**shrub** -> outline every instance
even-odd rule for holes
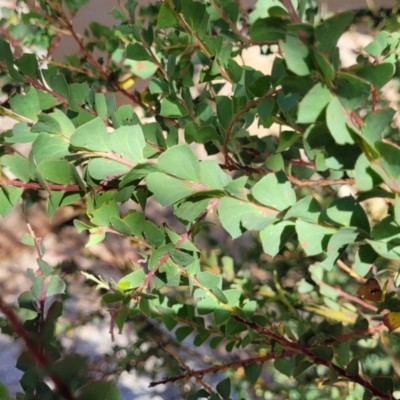
[[[17,2],[17,8],[3,11],[0,46],[2,114],[17,121],[13,128],[0,133],[1,165],[0,214],[5,217],[18,203],[25,209],[33,202],[46,202],[48,218],[52,219],[59,208],[77,204],[84,210],[73,222],[78,232],[88,232],[87,247],[99,244],[110,234],[129,240],[138,257],[124,265],[123,276],[116,282],[105,276],[85,274],[101,291],[101,305],[109,310],[112,335],[129,323],[139,332],[139,342],[131,344],[118,368],[134,365],[144,373],[134,357],[156,355],[159,363],[152,373],[153,385],[178,383],[182,397],[218,399],[239,398],[337,398],[390,399],[399,394],[399,367],[400,343],[396,334],[388,334],[400,327],[397,266],[400,259],[399,137],[393,111],[382,96],[382,88],[394,77],[400,48],[400,33],[381,31],[358,55],[357,64],[342,69],[336,42],[352,23],[356,14],[347,12],[321,19],[310,1],[260,1],[250,14],[237,1],[223,0],[207,2],[169,0],[141,8],[132,0],[114,9],[115,27],[91,23],[83,36],[76,33],[71,19],[85,0]],[[31,229],[21,240],[37,249],[37,268],[28,270],[32,291],[21,293],[15,306],[0,300],[4,332],[25,340],[26,348],[16,365],[23,373],[20,399],[118,399],[119,393],[111,380],[97,379],[83,357],[63,351],[58,327],[66,297],[72,297],[64,270],[45,261],[41,238]],[[270,75],[240,62],[244,51],[252,47],[274,58]],[[51,56],[60,39],[68,33],[80,47],[78,52],[57,63]],[[138,78],[151,80],[146,89],[139,93],[130,85]],[[384,199],[384,208],[378,216],[370,211],[375,198]],[[277,134],[249,135],[250,126],[258,132],[278,126]],[[20,143],[32,145],[27,158],[18,151]],[[169,212],[165,222],[155,223],[162,207]],[[125,104],[117,106],[112,92],[125,96]],[[152,343],[151,351],[144,350],[142,343]]]

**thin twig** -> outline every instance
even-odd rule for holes
[[[295,354],[295,351],[285,351],[279,354],[274,353],[270,353],[266,355],[258,357],[250,358],[242,360],[238,360],[227,364],[216,365],[212,367],[196,370],[190,370],[185,373],[181,375],[163,379],[158,381],[154,381],[150,383],[149,387],[153,387],[162,384],[171,383],[176,382],[182,380],[187,380],[193,377],[200,377],[205,375],[214,374],[230,369],[237,369],[241,367],[245,367],[249,365],[256,364],[261,364],[267,361],[279,358],[289,357]]]

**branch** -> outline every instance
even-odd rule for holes
[[[289,175],[288,180],[295,185],[301,187],[321,186],[340,185],[354,185],[355,183],[355,179],[351,178],[344,179],[328,180],[323,179],[317,180],[309,180],[299,179]]]
[[[306,356],[316,365],[322,365],[332,369],[340,376],[352,382],[359,384],[367,390],[371,392],[372,395],[384,400],[392,400],[391,394],[383,392],[374,386],[361,375],[348,375],[344,369],[329,361],[319,358],[312,353],[311,348],[305,347],[297,342],[293,342],[277,334],[270,329],[261,326],[254,322],[248,321],[236,315],[232,315],[232,318],[237,322],[242,324],[255,331],[262,336],[266,336],[279,342],[284,347],[285,351],[289,351]]]
[[[6,305],[1,296],[0,297],[0,310],[5,316],[7,318],[14,333],[24,341],[28,350],[38,365],[45,367],[49,366],[51,362],[46,356],[44,352],[40,348],[31,338],[29,334],[25,329],[22,323],[18,318],[15,312],[10,307]],[[50,374],[49,377],[53,382],[56,390],[61,396],[67,400],[76,400],[69,386],[64,383],[57,377],[53,374]]]
[[[161,384],[171,383],[176,382],[182,380],[187,380],[193,377],[196,378],[201,377],[205,375],[211,374],[215,374],[229,369],[238,369],[238,368],[253,364],[262,363],[274,359],[286,357],[296,354],[296,351],[291,350],[280,353],[279,355],[275,353],[270,353],[264,356],[257,357],[240,360],[235,361],[230,363],[219,365],[203,369],[195,370],[189,370],[184,374],[177,376],[163,379],[158,381],[154,381],[149,384],[149,387],[154,387]]]
[[[302,22],[297,13],[293,5],[291,0],[281,0],[283,5],[285,6],[293,22],[297,23],[301,23]]]

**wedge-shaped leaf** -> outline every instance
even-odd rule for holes
[[[254,363],[255,364],[250,364],[245,366],[245,374],[251,385],[253,385],[256,383],[260,376],[262,371],[263,365],[262,363],[258,364]]]
[[[314,123],[321,115],[331,99],[331,94],[329,90],[326,86],[321,83],[317,83],[306,95],[300,102],[297,120],[298,123]]]
[[[384,241],[380,241],[372,240],[367,239],[366,241],[379,256],[392,260],[400,260],[400,247],[397,243],[393,243]]]
[[[23,189],[18,187],[13,187],[9,186],[6,188],[4,188],[0,186],[0,214],[4,217],[11,211],[13,207],[17,204],[21,197],[23,192]]]
[[[208,160],[200,163],[200,170],[201,182],[205,185],[212,189],[223,189],[226,185],[232,181],[232,178],[224,172],[222,170],[216,161],[212,160]]]
[[[279,18],[262,18],[255,21],[250,28],[249,35],[252,40],[258,42],[273,41],[284,40],[287,30],[287,22]]]
[[[111,151],[111,142],[110,135],[107,131],[104,123],[100,117],[98,117],[80,126],[73,134],[70,139],[70,142],[72,146],[85,149],[92,151],[98,151],[107,152]]]
[[[180,180],[159,172],[155,172],[149,174],[145,179],[149,190],[151,191],[156,199],[161,205],[166,206],[175,203],[193,193],[193,189],[184,182]]]
[[[371,88],[369,83],[362,79],[354,75],[346,73],[338,73],[335,82],[334,80],[335,88],[335,92],[339,99],[343,107],[349,112],[355,110],[359,106],[370,96]]]
[[[287,34],[285,40],[282,40],[279,42],[279,46],[283,54],[288,69],[297,75],[301,76],[305,76],[310,74],[311,68],[309,49],[298,37],[292,34]]]
[[[269,174],[256,183],[252,189],[252,193],[255,199],[260,203],[278,210],[282,211],[295,204],[296,202],[296,194],[286,176],[282,171],[275,174]]]
[[[170,28],[174,27],[178,25],[178,20],[173,11],[171,8],[170,4],[167,2],[163,2],[161,5],[157,20],[157,27],[162,29],[163,28]]]
[[[110,134],[111,142],[111,149],[116,153],[124,157],[133,162],[140,163],[144,161],[143,150],[146,144],[142,129],[140,125],[136,125],[132,126],[124,126],[119,128],[115,130]]]
[[[59,184],[66,185],[74,183],[74,179],[72,171],[72,168],[68,162],[64,160],[45,160],[37,165],[37,170],[42,176],[45,180]]]
[[[160,115],[164,117],[178,118],[187,115],[187,109],[180,103],[176,100],[169,98],[164,98],[161,103],[161,106]]]
[[[326,110],[326,121],[330,132],[333,137],[338,144],[344,144],[348,143],[351,144],[355,143],[354,137],[348,127],[347,122],[347,114],[337,97],[334,97],[330,102]]]
[[[299,242],[301,246],[304,250],[308,256],[316,255],[324,252],[327,247],[329,239],[336,231],[335,229],[322,226],[315,224],[309,223],[301,220],[297,220],[295,224]]]
[[[352,22],[354,17],[354,12],[344,12],[346,13],[341,13],[327,19],[322,23],[317,26],[315,30],[315,36],[316,44],[319,50],[324,53],[328,53],[332,51],[336,46],[339,39],[341,35],[345,32]]]
[[[228,128],[232,120],[233,116],[233,100],[227,96],[217,96],[216,98],[217,116],[220,123],[223,126],[224,130]]]
[[[260,231],[260,237],[262,244],[264,252],[272,257],[276,256],[280,250],[286,243],[295,233],[295,224],[290,221],[281,221],[274,224],[272,224]]]
[[[232,237],[234,239],[242,235],[247,230],[261,230],[276,220],[276,213],[274,210],[264,209],[250,203],[236,199],[225,197],[221,199],[218,209],[218,212],[221,223],[224,228]]]
[[[330,220],[334,221],[336,223],[345,227],[354,227],[359,228],[369,233],[370,229],[368,218],[364,210],[360,204],[351,196],[347,196],[338,199],[332,202],[327,208],[326,213]]]
[[[158,160],[158,164],[162,169],[165,172],[178,178],[193,181],[200,181],[200,164],[196,156],[191,148],[187,144],[171,146],[168,150],[161,154]]]
[[[24,182],[28,182],[30,178],[29,165],[29,161],[24,157],[16,153],[12,155],[6,155],[0,158],[0,164],[8,168],[12,174],[14,174],[16,177]]]
[[[120,280],[118,281],[117,286],[122,290],[130,290],[138,288],[144,281],[146,277],[145,273],[144,273],[143,269],[139,269],[139,270],[133,272],[125,276]]]
[[[317,223],[319,219],[322,209],[320,205],[317,200],[316,200],[311,196],[306,196],[300,200],[287,211],[284,218],[285,220],[293,218],[296,219],[300,219],[306,222]]]
[[[389,332],[391,332],[399,328],[400,328],[400,312],[389,312],[383,316],[383,322],[385,326],[389,329]]]
[[[138,43],[133,43],[135,44],[129,44],[126,49],[126,57],[129,59],[137,61],[149,61],[152,59],[151,58],[149,54],[144,47],[144,46]]]
[[[177,264],[182,266],[186,266],[192,263],[195,259],[194,257],[189,254],[179,250],[173,249],[168,253],[170,254],[173,261]]]
[[[209,198],[197,201],[192,201],[188,200],[178,204],[178,206],[174,208],[174,213],[176,217],[188,223],[194,221],[207,207],[210,201]]]
[[[23,95],[18,93],[13,96],[10,101],[10,106],[13,111],[18,115],[22,116],[34,121],[37,121],[38,117],[36,116],[41,112],[40,102],[39,98],[38,93],[35,88],[31,86],[28,92]]]
[[[30,158],[36,165],[45,160],[53,159],[59,159],[69,154],[68,145],[61,137],[57,136],[51,136],[47,134],[39,134],[35,141],[34,141],[30,155]]]
[[[110,226],[111,224],[110,218],[114,216],[115,217],[119,217],[119,213],[118,206],[115,200],[111,200],[103,203],[99,208],[95,209],[92,213],[91,223],[95,225],[102,226]]]
[[[129,172],[130,168],[128,166],[113,160],[109,160],[104,158],[94,158],[89,161],[88,166],[88,171],[91,177],[96,180],[105,180],[105,179],[109,180],[114,178],[118,178],[119,176],[124,175]]]
[[[381,141],[393,120],[395,112],[392,108],[385,108],[383,109],[377,110],[369,113],[365,118],[363,127],[361,128],[362,136],[367,140],[369,144],[373,146],[377,141]]]
[[[354,69],[354,72],[360,77],[374,85],[377,89],[381,89],[393,76],[395,72],[395,66],[391,63],[383,63],[376,65],[367,65],[359,67]]]
[[[364,153],[362,153],[357,160],[355,167],[354,173],[355,181],[357,188],[361,190],[366,191],[370,190],[382,183],[382,179],[372,168],[369,161]]]
[[[59,277],[59,276],[55,275],[51,277],[51,278],[46,291],[46,296],[48,297],[65,293],[66,285],[64,281]]]

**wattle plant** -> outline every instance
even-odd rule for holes
[[[342,69],[337,42],[355,20],[353,11],[321,18],[311,0],[260,1],[250,13],[234,0],[167,0],[139,9],[133,0],[112,10],[116,25],[108,27],[92,22],[82,36],[74,30],[72,18],[84,1],[18,1],[16,9],[4,10],[0,28],[1,114],[16,121],[12,129],[0,133],[0,214],[5,218],[18,203],[25,209],[32,201],[45,202],[50,220],[59,208],[74,205],[83,212],[73,221],[77,231],[88,233],[87,247],[96,245],[112,234],[129,240],[138,257],[127,263],[119,281],[84,273],[102,289],[101,305],[109,310],[113,335],[124,330],[130,321],[139,336],[119,365],[128,368],[139,354],[146,357],[142,343],[155,343],[159,365],[152,373],[152,385],[179,383],[180,396],[191,399],[285,398],[298,399],[400,399],[400,341],[395,331],[400,325],[400,308],[398,298],[400,247],[400,147],[398,127],[393,123],[395,112],[382,97],[382,89],[395,75],[400,49],[400,33],[381,31],[359,54],[355,65]],[[21,240],[37,249],[37,268],[27,270],[32,282],[31,292],[20,293],[18,304],[8,305],[0,298],[0,310],[4,315],[2,329],[23,339],[27,347],[16,364],[24,373],[17,399],[119,399],[118,389],[109,379],[95,381],[83,357],[63,351],[56,328],[69,292],[61,269],[44,261],[42,241],[33,230]],[[254,46],[264,55],[276,54],[270,76],[242,63],[242,52]],[[51,59],[56,45],[66,33],[76,41],[80,51],[60,62]],[[249,127],[279,126],[278,134],[249,135]],[[147,88],[140,93],[130,86],[137,78],[150,79]],[[370,210],[375,198],[386,200],[378,217]],[[159,209],[165,209],[166,222],[154,223]],[[113,92],[125,97],[125,104],[117,106]],[[19,150],[19,144],[31,144],[28,156]],[[25,196],[27,191],[41,192],[39,197]],[[168,331],[168,346],[159,342]],[[197,360],[193,370],[188,356]]]

